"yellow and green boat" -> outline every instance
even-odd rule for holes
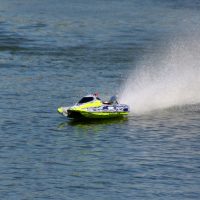
[[[59,107],[58,110],[59,113],[70,118],[78,118],[76,119],[85,118],[95,119],[114,118],[118,118],[126,116],[129,114],[129,108],[127,105],[123,104],[119,104],[115,96],[111,97],[111,98],[108,102],[104,102],[99,98],[97,94],[91,94],[93,95],[88,95],[83,97],[80,101],[73,106],[69,107]]]

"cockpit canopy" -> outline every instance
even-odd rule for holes
[[[94,94],[95,95],[89,95],[82,98],[77,104],[82,104],[91,102],[97,100],[101,101],[101,100],[98,96]],[[117,97],[116,96],[112,96],[108,102],[102,102],[105,104],[110,104],[110,105],[114,104],[118,104],[117,99]]]
[[[94,100],[94,97],[90,96],[92,97],[84,97],[77,103],[79,104],[86,103],[90,102]]]
[[[77,103],[80,104],[91,102],[95,100],[100,100],[101,102],[101,99],[95,95],[89,95],[84,97]]]

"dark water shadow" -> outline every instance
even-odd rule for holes
[[[58,125],[58,128],[64,128],[68,126],[72,127],[77,126],[87,127],[90,126],[90,127],[102,125],[107,125],[120,124],[124,123],[128,121],[128,118],[126,117],[122,118],[106,119],[68,119],[67,121],[63,122]]]

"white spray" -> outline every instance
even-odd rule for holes
[[[173,42],[167,50],[165,50],[165,53],[157,53],[157,55],[141,63],[135,68],[133,72],[129,77],[123,88],[121,93],[119,96],[119,101],[130,105],[131,112],[137,113],[141,113],[148,112],[153,110],[166,108],[174,106],[181,106],[183,105],[200,103],[200,43],[198,39],[189,40],[186,37],[183,41]]]

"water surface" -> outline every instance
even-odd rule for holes
[[[200,156],[199,152],[200,134],[199,116],[200,110],[198,105],[184,108],[174,108],[141,114],[131,114],[129,119],[86,122],[70,121],[58,115],[56,111],[60,105],[70,105],[86,94],[98,91],[104,100],[112,95],[120,92],[120,89],[129,75],[137,67],[139,62],[147,57],[159,57],[162,44],[169,41],[177,35],[182,35],[189,26],[198,31],[200,18],[199,11],[200,5],[198,1],[163,1],[159,0],[141,1],[74,1],[70,0],[46,1],[28,1],[20,0],[6,1],[0,0],[0,111],[1,115],[0,122],[0,198],[9,200],[18,199],[93,199],[177,199],[199,199],[200,177]]]

